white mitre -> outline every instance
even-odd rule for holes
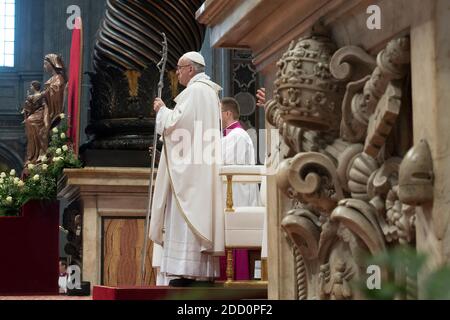
[[[206,66],[205,60],[203,56],[199,53],[194,51],[186,53],[183,56],[183,58],[185,58],[200,65],[205,66]]]

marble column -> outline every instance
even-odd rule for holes
[[[450,2],[443,0],[437,0],[429,2],[421,2],[414,6],[414,20],[411,30],[411,54],[414,136],[415,144],[424,138],[428,143],[432,153],[434,172],[434,201],[432,206],[418,209],[416,226],[418,251],[426,253],[429,258],[427,268],[422,274],[422,280],[430,271],[450,262],[450,217],[449,213],[450,195],[450,137],[448,133],[448,125],[450,121],[450,92],[447,87],[450,82],[450,34],[447,21],[450,17]],[[423,295],[424,289],[419,287],[419,295]]]

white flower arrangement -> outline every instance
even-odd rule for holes
[[[31,200],[41,201],[46,200],[52,201],[56,200],[57,188],[57,182],[59,178],[63,173],[64,168],[81,168],[82,164],[68,143],[67,130],[68,130],[67,121],[62,120],[58,126],[52,129],[53,134],[50,138],[50,142],[46,154],[39,157],[37,163],[27,164],[23,181],[20,177],[16,177],[16,170],[11,170],[9,174],[5,172],[0,172],[0,216],[13,216],[17,214],[22,206]],[[67,117],[63,113],[60,118],[63,119]]]

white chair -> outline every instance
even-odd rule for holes
[[[220,175],[224,177],[227,186],[225,216],[225,247],[227,255],[227,283],[233,282],[234,275],[233,262],[233,249],[256,249],[261,250],[263,246],[263,241],[267,242],[266,229],[267,231],[266,214],[266,209],[264,206],[258,207],[234,207],[233,200],[233,190],[232,186],[233,182],[240,183],[262,183],[265,176],[265,166],[247,166],[232,165],[221,167]],[[265,186],[261,196],[265,201]],[[262,270],[262,274],[265,274],[265,270]]]

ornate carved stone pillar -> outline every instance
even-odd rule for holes
[[[197,13],[199,19],[212,27],[211,44],[220,47],[249,47],[253,50],[255,66],[265,75],[269,102],[266,110],[267,122],[278,130],[282,143],[269,144],[271,157],[276,153],[286,160],[280,164],[278,177],[268,179],[269,247],[269,298],[277,299],[348,299],[361,297],[360,293],[350,289],[349,282],[366,274],[362,258],[366,253],[377,254],[399,244],[405,244],[432,255],[429,269],[449,263],[450,252],[448,244],[450,240],[448,208],[450,177],[447,127],[449,122],[448,106],[450,98],[446,85],[450,80],[448,54],[450,41],[445,22],[450,15],[448,4],[443,0],[424,3],[418,0],[381,0],[369,3],[380,7],[382,23],[381,30],[370,30],[367,26],[367,1],[358,0],[344,1],[263,1],[224,7],[225,0],[210,0]],[[329,62],[319,61],[301,61],[305,43],[298,42],[319,20],[328,27],[338,49]],[[331,102],[336,96],[325,90],[315,97],[308,94],[307,80],[313,69],[313,83],[331,71],[328,83],[332,78],[342,85],[344,95],[337,100],[338,111],[317,121],[311,119],[312,110],[320,108],[321,112],[332,112]],[[417,298],[415,275],[404,269],[399,271],[396,281],[407,285],[408,293],[397,298]],[[288,239],[283,239],[283,229],[288,235]],[[419,287],[419,298],[423,293],[423,288]]]
[[[297,140],[299,152],[292,158],[286,159],[278,169],[278,186],[288,197],[298,202],[283,220],[282,225],[292,242],[297,260],[298,298],[309,299],[348,299],[361,298],[360,292],[352,290],[351,281],[364,276],[367,268],[363,256],[380,254],[390,246],[397,244],[414,244],[415,203],[403,202],[399,197],[398,173],[403,154],[398,148],[389,148],[390,144],[396,145],[397,138],[393,133],[402,108],[411,108],[407,103],[402,104],[404,86],[400,80],[406,76],[410,56],[409,39],[405,37],[393,40],[378,54],[376,62],[360,48],[344,47],[336,52],[328,51],[328,57],[321,48],[331,42],[328,38],[311,36],[291,46],[278,65],[280,69],[276,83],[276,98],[270,102],[273,118],[281,117],[276,123],[279,128],[291,124],[302,129],[301,139]],[[313,60],[314,48],[322,54]],[[345,95],[339,95],[345,83],[346,87]],[[284,131],[283,137],[289,140],[289,131]],[[302,78],[310,78],[312,82],[301,82]],[[280,100],[280,95],[286,92],[288,96]],[[342,116],[334,108],[342,108]],[[335,127],[340,127],[340,132],[335,134]],[[308,63],[312,63],[314,67],[308,69]],[[402,279],[390,279],[396,281],[406,281]]]

